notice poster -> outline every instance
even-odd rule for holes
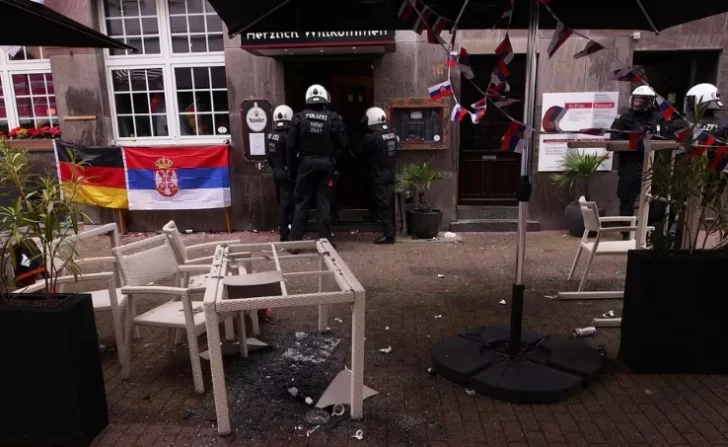
[[[540,138],[538,168],[538,172],[561,172],[561,161],[568,150],[599,154],[607,153],[606,149],[592,148],[568,149],[567,143],[574,141],[609,141],[609,133],[603,136],[580,134],[578,130],[600,128],[609,129],[618,113],[618,92],[576,92],[574,93],[543,93],[542,104],[541,131],[558,132],[562,133],[541,133]],[[608,171],[612,169],[612,157],[601,166],[600,171]]]

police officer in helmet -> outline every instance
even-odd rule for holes
[[[661,134],[662,119],[656,103],[656,93],[648,86],[644,85],[635,89],[632,93],[628,112],[617,117],[611,126],[612,130],[620,130],[625,132],[611,132],[610,140],[628,140],[630,132]],[[620,201],[620,215],[625,216],[633,216],[636,201],[640,193],[641,189],[644,149],[641,140],[637,151],[624,151],[618,153],[618,180],[617,195]]]
[[[294,207],[293,194],[294,182],[289,179],[289,171],[287,151],[287,140],[293,114],[292,109],[286,105],[279,105],[273,112],[274,129],[267,137],[268,161],[273,173],[273,178],[275,185],[278,208],[277,225],[281,241],[288,241],[293,215]],[[296,166],[291,166],[294,172]]]
[[[720,139],[725,139],[728,135],[728,123],[722,101],[720,99],[720,94],[716,86],[706,83],[693,86],[686,94],[684,106],[684,115],[690,122],[694,122],[700,129]],[[703,113],[698,117],[698,112]]]
[[[312,199],[316,196],[316,206],[319,237],[331,240],[331,197],[334,185],[335,161],[339,153],[347,147],[347,137],[343,122],[338,114],[326,108],[330,101],[328,92],[320,85],[311,85],[306,92],[306,109],[295,114],[292,120],[287,143],[288,157],[293,163],[297,162],[298,169],[294,192],[295,210],[291,233],[289,240],[302,240]]]
[[[367,110],[362,120],[368,127],[369,131],[362,141],[359,150],[369,155],[370,173],[377,216],[378,220],[382,222],[383,230],[383,235],[373,242],[377,244],[393,244],[395,240],[395,229],[391,205],[392,191],[398,146],[396,135],[392,131],[386,123],[387,119],[385,111],[378,107],[372,107]]]

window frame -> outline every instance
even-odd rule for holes
[[[8,131],[20,126],[19,121],[18,107],[14,83],[12,79],[13,75],[48,74],[52,75],[50,60],[48,59],[19,60],[15,61],[11,60],[9,54],[2,48],[0,48],[0,80],[3,90],[3,98],[6,111],[6,117],[8,124]],[[60,125],[60,117],[57,110],[58,104],[55,92],[55,84],[53,97],[56,99],[56,122]]]
[[[172,36],[170,30],[168,0],[156,0],[158,25],[160,36],[160,54],[111,55],[109,49],[104,49],[106,83],[112,116],[113,144],[120,145],[142,144],[159,145],[208,144],[225,144],[231,139],[230,134],[220,135],[181,135],[179,117],[180,117],[174,68],[217,67],[225,67],[225,58],[224,51],[197,53],[172,53]],[[120,137],[112,73],[116,70],[150,69],[151,68],[161,69],[163,77],[168,131],[169,136],[149,137]],[[104,0],[97,0],[99,17],[103,33],[107,33]],[[229,110],[232,105],[228,104]]]

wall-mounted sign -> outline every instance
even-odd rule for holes
[[[392,30],[369,30],[353,31],[342,30],[340,31],[298,31],[276,32],[253,32],[241,34],[241,45],[243,48],[250,47],[257,47],[261,48],[265,47],[312,46],[335,43],[342,44],[369,44],[378,43],[382,44],[394,42],[396,33]]]
[[[272,107],[269,101],[261,99],[243,101],[241,105],[241,116],[244,120],[243,133],[243,140],[245,144],[245,150],[248,159],[255,161],[263,161],[267,157],[265,141],[266,133],[270,132],[271,128],[269,116],[272,112]]]

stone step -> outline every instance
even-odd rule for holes
[[[518,208],[514,206],[457,206],[457,216],[459,220],[496,219],[517,219],[518,215]]]
[[[471,232],[513,232],[517,231],[518,223],[517,219],[459,219],[458,221],[451,223],[451,231],[456,233]],[[539,221],[529,221],[527,228],[528,232],[539,231],[540,229]]]
[[[365,219],[368,214],[368,210],[360,209],[343,209],[339,211],[339,220],[332,223],[332,230],[335,234],[338,232],[350,232],[354,231],[364,233],[373,233],[382,232],[382,225]],[[310,210],[306,231],[313,232],[317,232],[316,214],[315,210]]]

